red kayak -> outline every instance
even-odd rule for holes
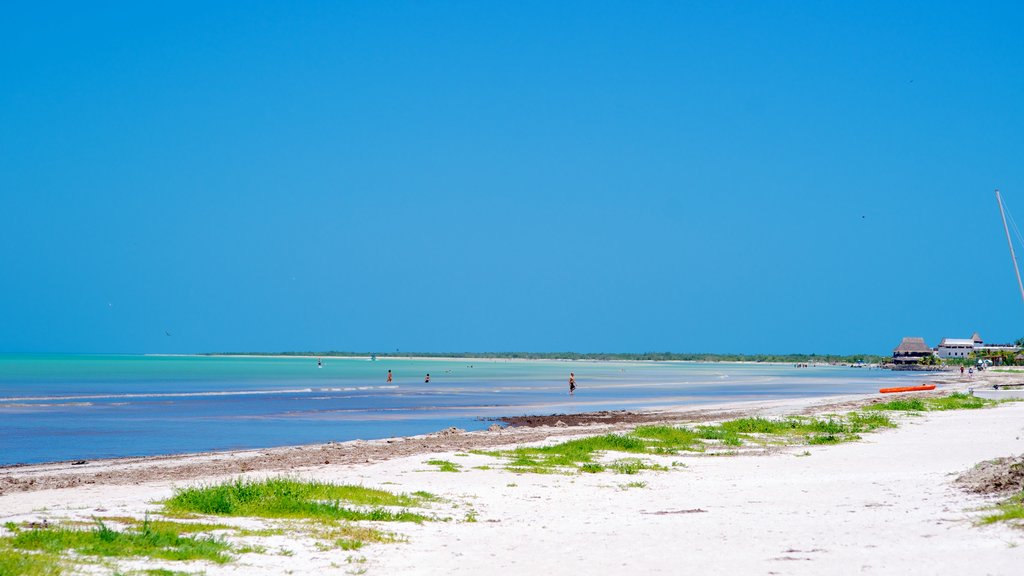
[[[908,392],[925,391],[934,390],[936,387],[936,385],[923,385],[919,386],[899,387],[883,388],[878,391],[881,393],[891,393]]]

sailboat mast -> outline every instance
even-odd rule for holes
[[[1022,282],[1019,267],[1015,255],[1011,237],[1008,228],[1004,208],[999,190],[997,188],[995,192],[999,206],[1005,232],[1007,237],[1009,248],[1022,298],[1024,301],[1024,282]]]

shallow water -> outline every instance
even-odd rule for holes
[[[503,416],[688,405],[729,401],[806,397],[872,392],[881,387],[917,383],[921,375],[862,368],[660,362],[624,362],[395,359],[325,358],[320,369],[312,358],[198,357],[87,355],[0,355],[0,465],[6,464],[263,447],[422,434],[450,426],[479,430],[491,424],[484,419]],[[575,372],[578,388],[575,397],[567,396],[569,371]],[[387,369],[393,370],[394,382],[386,383]]]

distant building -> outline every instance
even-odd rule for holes
[[[973,338],[969,339],[943,338],[936,350],[938,356],[943,359],[950,358],[964,358],[969,356],[975,350],[975,341]]]
[[[921,359],[933,356],[933,351],[925,342],[923,338],[919,337],[904,337],[901,342],[893,351],[893,362],[897,364],[914,364],[920,362]]]

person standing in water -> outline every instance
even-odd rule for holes
[[[319,357],[317,362],[318,368],[322,368],[322,362],[320,358]]]
[[[390,383],[392,382],[392,371],[389,369],[387,372],[387,382]]]
[[[427,374],[426,374],[424,382],[427,383],[431,382],[430,381],[430,377],[429,373]]]
[[[569,384],[569,392],[570,396],[573,396],[576,388],[574,373],[572,372],[570,373]]]

